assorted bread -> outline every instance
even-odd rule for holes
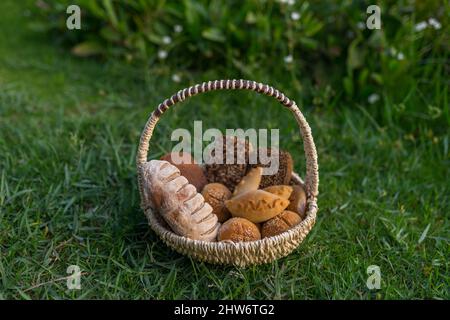
[[[279,155],[279,164],[278,171],[270,175],[264,175],[264,168],[271,165],[257,158],[258,164],[248,164],[249,155],[253,150],[251,145],[245,140],[240,140],[235,137],[225,136],[221,142],[223,143],[222,156],[226,157],[231,146],[234,152],[234,161],[238,149],[244,150],[244,163],[230,164],[214,163],[214,153],[203,168],[194,162],[190,154],[186,153],[164,155],[160,160],[152,160],[143,165],[143,205],[147,208],[157,211],[173,232],[181,236],[196,240],[209,241],[229,241],[233,242],[256,241],[264,238],[276,236],[298,225],[306,217],[306,193],[302,185],[290,185],[293,167],[292,157],[288,152],[276,149],[266,149],[269,155]]]

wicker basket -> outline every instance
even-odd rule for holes
[[[161,219],[158,214],[150,209],[143,209],[151,227],[166,244],[180,253],[202,261],[220,264],[229,264],[239,266],[246,266],[271,262],[292,252],[303,240],[312,228],[316,220],[318,187],[318,167],[316,150],[309,125],[295,103],[279,91],[267,85],[247,80],[217,80],[195,85],[179,91],[170,98],[161,103],[151,115],[146,124],[141,136],[137,156],[137,164],[138,178],[141,200],[143,199],[143,181],[142,166],[147,160],[150,139],[156,124],[161,116],[169,107],[190,97],[202,93],[215,90],[229,90],[242,89],[249,90],[264,94],[275,98],[292,112],[298,124],[304,143],[304,150],[306,157],[306,175],[304,183],[295,172],[290,183],[303,185],[307,195],[307,205],[306,218],[299,224],[293,228],[279,235],[256,241],[235,243],[229,242],[208,242],[190,239],[173,233]]]

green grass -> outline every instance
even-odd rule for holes
[[[421,66],[423,76],[411,88],[412,99],[406,96],[402,109],[387,96],[381,105],[348,106],[336,99],[332,106],[319,108],[302,107],[312,128],[319,155],[320,173],[320,189],[318,221],[304,243],[290,255],[271,264],[243,269],[199,263],[174,252],[164,245],[149,228],[139,206],[134,159],[140,132],[149,114],[160,101],[190,83],[218,77],[213,71],[202,75],[193,73],[179,85],[171,81],[169,73],[162,69],[143,70],[117,63],[72,58],[45,39],[27,30],[21,6],[14,1],[2,1],[0,7],[0,29],[7,33],[0,43],[0,298],[11,299],[87,299],[91,298],[166,299],[189,298],[232,299],[237,298],[248,299],[396,299],[429,298],[449,299],[449,146],[448,86],[442,68],[433,64]],[[297,172],[304,173],[304,158],[295,122],[290,114],[268,98],[245,93],[218,92],[198,97],[166,113],[158,125],[151,145],[150,158],[157,157],[171,149],[170,131],[178,127],[191,128],[194,120],[204,120],[203,127],[234,128],[239,127],[280,128],[283,148],[292,151]],[[80,291],[69,291],[66,287],[66,267],[78,264],[83,272]],[[366,268],[371,265],[380,265],[382,280],[380,290],[371,291],[366,288]],[[302,102],[287,82],[270,82]],[[432,105],[444,110],[438,117],[430,117],[427,105]],[[432,82],[432,90],[423,90],[422,83]]]

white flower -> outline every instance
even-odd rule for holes
[[[397,54],[397,50],[393,47],[392,46],[389,50],[390,55],[392,56],[396,56]]]
[[[374,93],[370,95],[369,94],[368,101],[371,104],[377,103],[375,102],[379,101],[380,97],[378,94]]]
[[[291,13],[291,19],[295,21],[299,20],[301,16],[300,13],[294,11],[294,12]]]
[[[401,52],[400,51],[397,55],[397,59],[400,60],[404,60],[404,54]]]
[[[441,26],[440,22],[433,18],[429,18],[428,20],[428,24],[432,26],[433,27],[437,30],[441,28]]]
[[[361,21],[356,24],[358,25],[356,25],[358,29],[363,30],[366,28],[366,24],[363,22]]]
[[[162,38],[162,42],[167,45],[171,43],[172,41],[171,37],[167,36],[165,36]]]
[[[295,4],[295,0],[279,0],[280,3],[285,4],[291,5],[291,6]]]
[[[168,55],[167,51],[163,50],[159,50],[158,53],[158,58],[162,60],[166,59]]]
[[[175,25],[174,28],[174,32],[177,33],[181,33],[183,31],[183,27],[180,25]]]
[[[284,57],[284,62],[287,64],[289,64],[293,62],[293,56],[291,55],[287,55],[289,56]]]
[[[428,24],[426,21],[421,21],[423,22],[420,22],[414,26],[415,31],[419,32],[422,31],[427,28]]]
[[[177,83],[178,83],[182,80],[181,79],[180,75],[176,74],[173,74],[171,78],[173,79],[171,80]]]

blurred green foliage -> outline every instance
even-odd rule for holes
[[[34,19],[32,27],[49,33],[61,43],[71,48],[73,54],[81,56],[99,55],[105,57],[119,57],[128,62],[152,66],[156,64],[188,72],[194,70],[222,69],[225,77],[245,77],[263,81],[266,75],[290,80],[304,96],[308,96],[315,105],[330,104],[335,97],[344,97],[348,102],[362,101],[376,103],[383,94],[381,88],[388,91],[393,98],[407,95],[411,83],[415,83],[420,72],[417,67],[430,59],[440,59],[448,53],[448,42],[447,21],[449,14],[449,4],[442,1],[377,1],[381,9],[382,30],[369,30],[366,26],[366,20],[370,15],[366,11],[371,1],[337,1],[251,0],[247,1],[233,0],[188,0],[176,1],[154,0],[66,0],[59,1],[38,0],[36,14],[42,19]],[[78,4],[82,12],[82,30],[68,32],[66,25],[68,4]]]

